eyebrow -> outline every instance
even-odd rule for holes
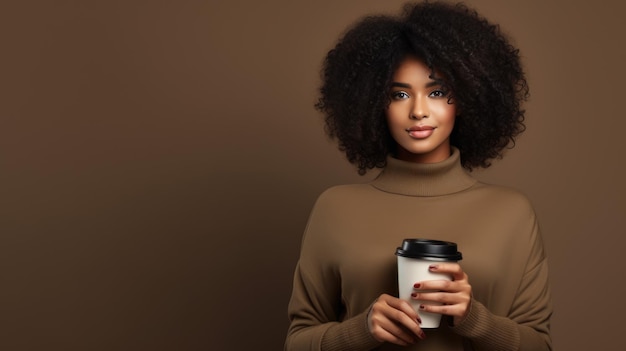
[[[411,89],[412,87],[410,84],[398,82],[392,82],[391,85],[393,87],[397,87]],[[440,80],[432,80],[425,85],[425,87],[430,87],[440,85],[442,85],[442,81]]]
[[[396,82],[392,82],[391,86],[394,87],[408,88],[409,89],[413,87],[409,84]]]

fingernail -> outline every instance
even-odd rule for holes
[[[421,286],[421,284],[420,283],[416,283],[415,285],[414,283],[414,288],[420,288]]]
[[[421,304],[420,303],[419,309],[424,310],[425,309],[425,305]]]
[[[426,334],[422,331],[420,331],[420,335],[421,339],[425,339],[426,338]]]
[[[415,298],[416,296],[417,298],[417,293],[411,293],[411,297]]]
[[[422,322],[421,318],[417,317],[417,321],[420,325]]]
[[[431,270],[436,270],[438,269],[438,265],[433,265],[435,264],[429,266],[430,271]]]

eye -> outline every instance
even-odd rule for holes
[[[402,91],[394,91],[396,92],[392,92],[391,96],[393,100],[401,100],[409,98],[409,96],[406,92]]]
[[[434,90],[428,95],[431,97],[444,97],[448,95],[448,93],[447,91],[439,90]]]

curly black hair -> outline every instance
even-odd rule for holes
[[[403,59],[410,55],[418,57],[433,71],[439,72],[444,78],[444,85],[450,92],[459,112],[450,139],[451,144],[461,150],[461,164],[468,170],[478,167],[489,167],[493,158],[501,158],[505,147],[515,144],[515,137],[525,130],[522,103],[528,99],[529,90],[520,61],[519,50],[511,45],[498,26],[490,23],[474,10],[461,3],[425,2],[405,5],[401,16],[368,16],[349,29],[325,58],[319,100],[314,106],[325,115],[325,129],[330,138],[338,140],[339,149],[346,154],[348,161],[356,165],[361,176],[370,169],[384,167],[388,155],[394,153],[396,144],[388,129],[385,112],[390,103],[389,94],[393,74]]]

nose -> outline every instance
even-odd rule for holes
[[[426,100],[428,98],[424,97],[419,97],[419,96],[413,101],[415,101],[412,108],[410,118],[413,119],[419,120],[423,118],[428,118],[429,113],[428,108],[428,104]]]

